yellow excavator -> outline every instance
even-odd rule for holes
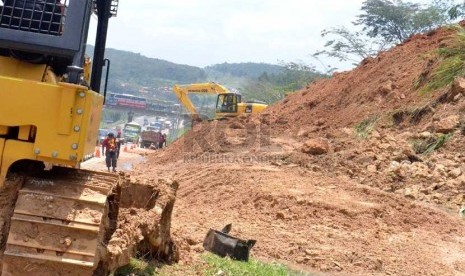
[[[182,105],[191,113],[193,120],[200,120],[200,116],[192,102],[187,95],[195,93],[198,94],[218,94],[216,103],[215,118],[219,119],[227,117],[234,117],[243,114],[247,114],[258,113],[264,110],[267,106],[267,104],[263,102],[244,102],[240,93],[232,92],[225,87],[219,84],[212,82],[207,83],[197,83],[185,85],[173,85],[173,91]]]
[[[0,4],[0,188],[0,270],[2,276],[17,275],[107,275],[106,247],[115,229],[120,195],[120,175],[81,170],[80,163],[93,157],[104,98],[100,91],[103,68],[109,65],[104,58],[107,30],[110,17],[116,16],[119,0],[2,0]],[[98,16],[94,56],[91,64],[90,59],[84,56],[92,13]]]

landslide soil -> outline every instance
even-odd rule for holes
[[[349,275],[465,275],[465,223],[458,213],[464,201],[465,179],[465,129],[463,119],[465,112],[464,86],[458,79],[454,86],[427,93],[420,92],[438,64],[436,49],[452,43],[451,31],[441,29],[427,34],[414,36],[406,42],[363,62],[352,71],[334,74],[331,78],[319,80],[270,107],[261,116],[243,117],[196,125],[193,130],[164,150],[148,156],[146,161],[135,168],[134,175],[141,177],[161,177],[176,180],[179,185],[172,221],[172,232],[180,250],[181,264],[200,264],[199,253],[203,252],[202,241],[209,228],[220,229],[229,222],[233,224],[233,235],[246,239],[257,239],[257,244],[252,250],[252,256],[267,261],[277,261],[302,271]],[[445,145],[427,154],[420,154],[422,141],[430,144],[444,138]],[[191,273],[187,268],[183,275]]]

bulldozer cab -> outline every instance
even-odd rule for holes
[[[0,5],[0,56],[14,57],[19,60],[37,64],[45,64],[52,67],[54,72],[58,75],[65,75],[69,77],[66,82],[80,84],[85,62],[85,49],[89,28],[89,23],[92,13],[96,13],[100,21],[116,15],[118,0],[1,0]],[[97,87],[92,87],[94,91],[98,91]],[[105,40],[106,34],[101,39]]]
[[[237,113],[238,111],[238,105],[241,101],[241,95],[236,93],[222,93],[224,94],[219,94],[217,100],[217,113]]]
[[[92,3],[87,0],[3,0],[0,7],[0,54],[4,56],[10,56],[23,61],[39,64],[46,64],[52,66],[57,74],[71,73],[72,66],[82,68],[84,61],[84,54]]]
[[[62,2],[58,0],[30,2],[23,0],[5,0],[0,11],[0,26],[4,28],[20,30],[28,32],[35,32],[53,35],[60,35],[60,32],[63,30],[62,25],[65,21],[61,19],[65,16],[65,13],[68,0]]]

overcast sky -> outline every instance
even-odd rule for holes
[[[110,20],[107,47],[139,53],[149,57],[161,59],[177,63],[202,67],[218,63],[261,62],[276,64],[280,61],[302,61],[317,64],[310,56],[314,52],[322,49],[325,41],[320,35],[322,29],[339,26],[349,26],[359,12],[364,0],[170,0],[166,1],[144,0],[120,0],[118,16]],[[348,67],[333,62],[334,67]],[[409,2],[429,3],[429,0]],[[93,25],[97,22],[94,17]],[[92,39],[89,43],[94,44]]]

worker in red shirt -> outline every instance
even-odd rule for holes
[[[158,146],[159,149],[162,149],[166,141],[166,138],[164,137],[167,137],[163,135],[165,134],[159,133]]]
[[[105,148],[106,164],[107,167],[109,172],[110,172],[111,167],[113,172],[116,172],[117,160],[117,142],[115,137],[113,133],[109,133],[107,137],[103,140],[102,145]]]

